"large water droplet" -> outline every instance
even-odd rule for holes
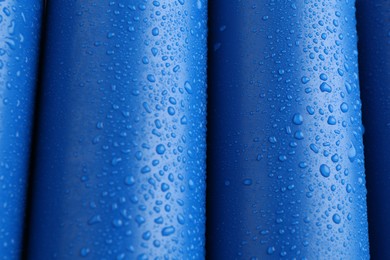
[[[320,172],[323,177],[329,177],[330,175],[330,169],[327,165],[323,164],[320,166]]]

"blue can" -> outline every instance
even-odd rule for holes
[[[48,3],[47,39],[45,43],[45,62],[39,118],[38,136],[33,186],[33,200],[29,242],[29,258],[34,259],[72,259],[84,257],[92,259],[198,259],[204,257],[205,209],[206,99],[206,82],[207,2],[203,0],[151,1],[71,1],[53,0]]]
[[[390,169],[390,164],[389,160],[390,156],[390,81],[390,2],[386,0],[381,0],[373,2],[359,0],[357,3],[357,19],[359,42],[359,71],[361,86],[363,110],[363,122],[365,129],[364,139],[365,151],[365,161],[367,176],[367,185],[368,193],[367,197],[369,226],[370,245],[371,257],[374,259],[390,259],[390,225],[389,221],[390,215],[390,204],[388,200],[388,188],[390,184],[390,179],[388,176]]]
[[[246,1],[227,1],[217,0],[210,2],[210,55],[208,143],[208,224],[207,255],[211,259],[365,259],[369,258],[361,115],[361,104],[359,93],[356,25],[354,1],[307,0],[303,1],[282,1],[268,0]]]
[[[31,141],[35,93],[37,81],[42,10],[42,1],[34,0],[2,0],[0,4],[0,124],[0,259],[18,259],[22,251],[22,239],[24,222],[26,194],[28,179]]]

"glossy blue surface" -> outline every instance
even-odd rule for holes
[[[38,62],[42,6],[42,2],[38,0],[2,0],[0,4],[0,132],[0,259],[18,259],[21,252],[25,205],[25,197],[27,184],[31,137]]]
[[[380,0],[372,2],[359,0],[357,2],[357,11],[359,43],[359,72],[361,85],[363,109],[363,121],[365,128],[364,140],[366,169],[367,175],[369,231],[370,239],[370,246],[372,259],[390,259],[390,207],[388,187],[390,186],[390,179],[389,175],[390,169],[390,78],[390,1],[386,0]]]
[[[41,105],[38,143],[35,168],[32,216],[29,245],[29,258],[34,259],[74,259],[80,257],[95,259],[200,259],[204,256],[205,192],[206,42],[206,16],[207,4],[205,0],[191,1],[186,0],[134,1],[71,1],[53,0],[48,2],[47,40],[45,46],[45,65]]]
[[[254,1],[227,1],[218,0],[210,2],[210,57],[208,142],[208,161],[207,254],[210,259],[266,259],[270,258],[303,259],[369,259],[365,179],[363,157],[362,130],[357,61],[357,44],[354,1],[307,0],[297,1],[258,0]]]

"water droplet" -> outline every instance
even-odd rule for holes
[[[150,172],[151,170],[149,166],[145,166],[141,169],[141,173],[145,174],[146,173]]]
[[[337,122],[334,116],[329,116],[327,122],[329,125],[336,125]]]
[[[336,224],[340,224],[341,220],[341,219],[340,215],[336,214],[334,214],[332,218],[333,222]]]
[[[301,114],[297,113],[293,116],[293,123],[297,125],[301,125],[303,122],[303,116]]]
[[[320,90],[323,92],[331,93],[332,91],[332,90],[331,86],[324,82],[320,85]]]
[[[151,236],[151,232],[149,231],[147,231],[142,234],[142,238],[145,240],[149,240]]]
[[[320,172],[323,177],[329,177],[330,175],[330,169],[327,165],[323,164],[320,166]]]
[[[308,77],[304,76],[301,78],[301,81],[303,84],[307,84],[310,80]]]
[[[162,155],[163,154],[165,153],[166,149],[164,145],[163,144],[159,144],[158,146],[157,144],[156,151],[157,153]]]
[[[172,116],[175,115],[175,109],[174,108],[170,106],[169,108],[168,106],[168,114]]]
[[[353,144],[352,142],[351,145],[348,151],[348,157],[351,162],[353,162],[355,160],[357,153],[354,145]]]
[[[156,27],[152,29],[152,35],[154,36],[158,36],[159,34],[159,29]]]
[[[346,188],[347,193],[350,193],[352,191],[352,187],[349,183],[348,185],[347,183]]]
[[[90,254],[90,249],[88,248],[82,248],[80,251],[80,256],[84,257],[88,256],[89,252]]]
[[[244,178],[243,183],[245,186],[249,186],[252,185],[252,180],[250,179],[245,179]]]
[[[320,73],[320,79],[324,81],[325,81],[329,78],[328,77],[326,74],[322,73],[321,75]]]
[[[272,137],[274,136],[270,137],[269,138],[269,142],[272,143],[276,143],[277,141],[276,137]]]
[[[155,76],[151,74],[149,74],[148,76],[147,74],[147,79],[148,81],[153,83],[154,82],[156,81]]]
[[[125,179],[125,184],[129,186],[132,186],[135,182],[135,178],[132,176],[127,176]]]
[[[169,185],[165,183],[162,183],[161,185],[161,189],[164,193],[165,192],[169,190]]]
[[[278,159],[279,159],[279,161],[283,162],[287,160],[287,157],[284,155],[280,155]]]
[[[192,94],[192,88],[191,84],[187,81],[186,80],[184,87],[188,94]]]
[[[268,247],[267,252],[268,255],[272,255],[275,251],[275,247],[271,246],[272,247]]]
[[[348,94],[350,94],[352,91],[352,87],[349,83],[345,83],[345,86]]]
[[[312,115],[316,112],[315,111],[311,106],[307,106],[306,109],[307,112],[311,115]]]
[[[303,140],[304,139],[304,135],[302,131],[296,131],[294,135],[294,138],[298,140]]]
[[[164,236],[168,236],[172,235],[175,231],[175,228],[173,226],[169,226],[162,229],[162,235]]]
[[[180,121],[180,122],[182,125],[186,125],[187,123],[187,117],[185,116],[183,116]]]
[[[334,154],[331,158],[334,163],[335,161],[335,163],[339,161],[339,157],[338,154]]]
[[[340,110],[344,113],[348,112],[348,108],[349,110],[347,103],[343,102],[340,106]]]

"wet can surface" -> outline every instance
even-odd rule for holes
[[[359,40],[359,71],[361,86],[363,110],[363,122],[365,129],[364,137],[365,155],[365,161],[367,176],[367,185],[368,193],[367,197],[369,224],[370,246],[371,257],[374,259],[390,259],[390,225],[389,221],[390,215],[390,204],[388,200],[388,188],[390,184],[390,180],[389,176],[390,166],[389,160],[390,156],[390,87],[390,1],[384,0],[372,2],[358,0],[357,3],[357,24]]]
[[[86,257],[93,259],[153,259],[157,257],[175,259],[199,259],[204,256],[205,190],[206,52],[206,1],[169,0],[151,1],[65,1],[55,0],[48,3],[48,28],[45,49],[45,66],[36,161],[29,249],[30,259],[48,259],[52,257],[67,259]]]
[[[42,9],[42,1],[34,0],[2,0],[0,4],[0,124],[0,258],[5,259],[18,259],[22,250],[22,236],[24,223],[25,201],[26,190],[28,181],[28,171],[30,155],[31,138],[38,63]]]
[[[279,258],[298,259],[365,259],[369,258],[366,204],[366,193],[363,154],[362,131],[357,62],[357,44],[354,1],[288,1],[260,0],[256,1],[212,1],[209,8],[211,44],[209,84],[208,159],[207,255],[212,259],[230,259],[234,258],[251,259]]]

